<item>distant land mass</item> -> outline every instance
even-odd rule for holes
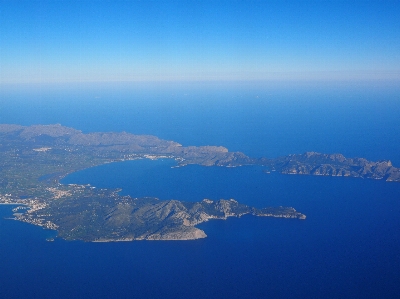
[[[61,184],[59,180],[70,173],[90,167],[112,162],[147,158],[151,159],[170,158],[177,160],[177,166],[194,165],[235,167],[245,165],[261,165],[266,167],[265,172],[275,171],[285,174],[299,174],[369,178],[400,182],[400,169],[392,166],[390,161],[372,162],[362,158],[346,158],[340,154],[331,155],[311,152],[299,155],[290,155],[273,159],[261,158],[251,158],[240,152],[230,152],[223,146],[184,146],[173,141],[163,140],[151,135],[136,135],[125,132],[117,133],[85,133],[59,124],[23,126],[3,123],[0,127],[0,204],[16,204],[13,219],[29,223],[58,231],[58,236],[67,240],[80,240],[97,242],[143,240],[191,240],[206,237],[206,233],[194,226],[211,219],[224,219],[246,215],[306,219],[305,215],[290,207],[268,207],[260,209],[241,204],[233,199],[205,199],[199,202],[189,202],[174,200],[160,200],[151,197],[135,198],[120,195],[118,190],[99,189],[89,185]]]
[[[278,171],[283,174],[305,174],[312,175],[335,176],[353,177],[375,179],[383,179],[389,182],[400,182],[400,169],[393,166],[390,160],[384,160],[375,162],[367,160],[363,158],[347,158],[340,154],[325,154],[313,152],[307,152],[303,154],[295,154],[277,158],[275,159],[267,159],[263,158],[259,159],[259,164],[270,167],[269,169]]]

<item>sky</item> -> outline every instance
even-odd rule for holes
[[[40,1],[0,0],[0,84],[91,82],[150,81],[216,81],[277,80],[351,80],[400,81],[400,1],[322,1],[266,1],[221,1],[193,0],[171,1],[117,1],[70,1]]]

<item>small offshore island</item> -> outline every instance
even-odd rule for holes
[[[205,199],[199,202],[188,202],[173,200],[162,201],[152,197],[136,198],[120,195],[118,190],[99,189],[88,185],[60,184],[59,180],[70,173],[90,167],[112,162],[145,158],[174,158],[178,167],[190,164],[231,167],[246,165],[262,165],[267,168],[266,172],[277,171],[286,174],[300,174],[342,176],[381,179],[400,182],[400,170],[392,166],[390,161],[371,162],[361,158],[348,159],[340,154],[329,155],[311,152],[300,155],[291,155],[274,159],[261,158],[253,159],[240,152],[229,152],[226,148],[218,146],[191,146],[185,147],[178,143],[164,140],[148,135],[135,135],[128,133],[91,133],[85,134],[78,130],[59,125],[40,125],[26,126],[3,124],[0,128],[0,204],[16,204],[13,219],[59,231],[57,236],[67,240],[79,240],[96,242],[143,240],[192,240],[206,237],[206,233],[194,226],[211,219],[224,219],[246,215],[306,219],[305,215],[290,207],[270,207],[259,209],[238,203],[235,199],[223,200]]]

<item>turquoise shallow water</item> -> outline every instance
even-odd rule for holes
[[[89,183],[97,187],[122,188],[124,194],[195,201],[205,198],[233,198],[253,206],[290,205],[307,215],[306,220],[245,217],[204,223],[199,226],[209,236],[205,239],[187,242],[154,242],[100,243],[66,242],[56,238],[54,242],[45,242],[54,232],[3,218],[11,214],[11,206],[0,206],[0,298],[133,298],[384,298],[398,298],[400,293],[400,184],[360,179],[264,174],[261,167],[218,168],[193,165],[181,168],[172,168],[173,160],[139,160],[104,165],[72,174],[62,182]],[[84,95],[77,95],[69,101],[61,99],[56,105],[43,98],[36,98],[22,106],[22,99],[13,102],[1,101],[0,122],[26,124],[59,122],[86,131],[124,131],[152,134],[188,145],[223,145],[250,155],[271,157],[310,150],[332,153],[341,152],[348,156],[361,156],[372,160],[391,159],[395,166],[400,166],[400,131],[398,98],[360,92],[348,95],[332,91],[326,93],[320,92],[314,97],[305,97],[305,92],[295,95],[274,93],[271,101],[255,99],[255,94],[241,93],[247,100],[226,101],[228,94],[222,92],[194,102],[171,98],[164,102],[155,96],[147,101],[128,101],[125,94],[120,94],[122,101],[78,102]],[[323,94],[325,101],[318,101]]]

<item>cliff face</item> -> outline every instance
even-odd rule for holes
[[[239,152],[229,152],[226,148],[218,146],[191,146],[185,147],[176,142],[164,140],[148,135],[135,135],[124,132],[120,133],[95,133],[85,134],[80,131],[58,125],[39,125],[27,127],[15,125],[0,125],[0,203],[11,203],[24,205],[30,208],[26,213],[17,213],[15,219],[51,229],[57,229],[60,237],[71,240],[100,241],[155,240],[188,240],[206,237],[206,233],[194,226],[211,219],[226,219],[230,217],[239,217],[246,214],[258,216],[305,219],[305,215],[290,207],[273,207],[258,209],[241,204],[232,199],[228,200],[221,199],[216,201],[205,199],[201,202],[161,201],[155,198],[132,198],[128,196],[120,196],[116,191],[77,185],[62,185],[57,181],[66,174],[80,169],[110,162],[143,157],[155,158],[168,156],[177,160],[180,166],[191,164],[226,166],[238,166],[246,164],[263,165],[285,174],[301,174],[358,177],[400,182],[400,169],[394,167],[390,161],[373,162],[362,158],[347,158],[340,154],[325,154],[310,152],[299,155],[291,155],[274,159],[252,159]]]
[[[90,151],[94,155],[103,156],[112,156],[117,159],[132,154],[141,155],[170,155],[178,159],[179,165],[196,164],[207,166],[234,166],[258,164],[265,165],[284,174],[304,174],[334,176],[345,176],[378,179],[384,179],[388,181],[400,181],[400,170],[392,165],[391,161],[379,161],[375,162],[360,158],[347,158],[340,154],[325,154],[313,152],[308,152],[298,155],[290,155],[273,159],[252,159],[240,152],[229,152],[227,148],[220,146],[183,146],[177,142],[164,140],[152,135],[136,135],[124,132],[118,133],[91,133],[85,134],[78,130],[58,125],[37,125],[28,127],[16,125],[0,125],[0,137],[15,144],[40,148],[53,147],[78,151]]]
[[[239,217],[246,214],[258,216],[305,219],[306,216],[289,207],[282,207],[258,209],[241,204],[232,199],[228,200],[221,199],[216,201],[205,199],[200,202],[183,202],[175,200],[160,201],[156,198],[131,198],[127,196],[120,197],[117,193],[104,190],[95,191],[89,187],[79,186],[73,186],[67,194],[57,200],[50,201],[39,208],[31,209],[28,213],[17,215],[18,220],[59,230],[59,236],[68,240],[101,241],[148,240],[190,240],[207,237],[205,232],[195,227],[197,224],[214,219],[226,219],[230,217]]]
[[[363,158],[347,158],[340,154],[332,154],[332,155],[313,152],[309,152],[299,155],[291,155],[270,160],[264,162],[265,165],[284,174],[306,174],[313,175],[336,176],[358,177],[362,178],[379,179],[383,179],[387,181],[393,181],[400,182],[400,169],[393,167],[391,161],[376,161],[378,162],[369,161]]]

